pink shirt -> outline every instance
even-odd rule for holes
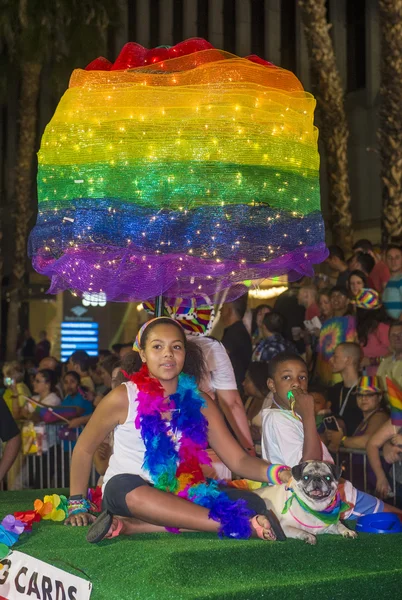
[[[382,293],[386,284],[387,284],[390,278],[390,272],[388,266],[383,262],[385,261],[379,260],[375,265],[373,269],[370,274],[370,278],[373,284],[374,288],[380,293]]]
[[[380,323],[375,331],[371,332],[368,336],[367,344],[362,348],[364,356],[370,358],[376,358],[386,356],[389,352],[389,341],[388,337],[389,331],[389,324]]]
[[[389,328],[389,324],[380,323],[375,331],[369,334],[367,344],[362,349],[364,357],[375,358],[383,357],[389,354],[389,342],[388,338]],[[377,373],[378,365],[370,365],[365,368],[365,373],[369,376],[375,376]]]

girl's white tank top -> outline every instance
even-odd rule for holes
[[[136,384],[132,382],[125,382],[128,399],[128,411],[126,421],[114,429],[114,442],[113,453],[110,458],[108,467],[104,476],[103,485],[103,489],[108,481],[115,475],[126,474],[132,474],[139,475],[147,481],[151,482],[149,473],[142,468],[146,449],[142,439],[140,430],[135,427],[135,421],[137,414],[137,396],[138,390]]]

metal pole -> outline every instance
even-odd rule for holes
[[[155,298],[155,312],[154,316],[156,317],[160,317],[163,316],[164,308],[164,299],[163,295],[160,295]]]

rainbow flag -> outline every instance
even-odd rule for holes
[[[326,259],[325,233],[320,208],[318,133],[314,123],[315,99],[292,73],[254,56],[242,58],[218,49],[198,38],[187,40],[171,48],[147,49],[133,42],[126,45],[113,65],[105,59],[97,59],[85,68],[74,70],[70,83],[44,133],[38,157],[38,219],[30,237],[29,250],[35,270],[51,278],[50,294],[71,288],[80,296],[83,292],[104,293],[108,300],[121,301],[147,300],[159,294],[185,298],[206,294],[211,297],[218,291],[238,284],[237,296],[247,290],[242,282],[288,274],[292,280],[313,273],[312,265]]]
[[[394,381],[387,377],[386,378],[386,383],[388,396],[388,400],[390,404],[391,410],[391,418],[392,424],[399,427],[402,426],[402,390]]]

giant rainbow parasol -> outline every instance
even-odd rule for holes
[[[39,156],[38,186],[39,206],[37,222],[31,234],[29,250],[35,269],[51,278],[50,293],[70,289],[79,294],[101,292],[114,301],[144,300],[162,294],[185,297],[214,293],[244,281],[287,274],[294,279],[312,273],[312,265],[325,259],[324,227],[321,215],[318,170],[317,129],[312,125],[315,101],[292,73],[253,56],[244,59],[212,47],[207,41],[195,38],[169,48],[146,49],[135,43],[126,44],[114,65],[102,58],[72,73],[70,83],[43,135]],[[237,296],[244,288],[235,285]]]

